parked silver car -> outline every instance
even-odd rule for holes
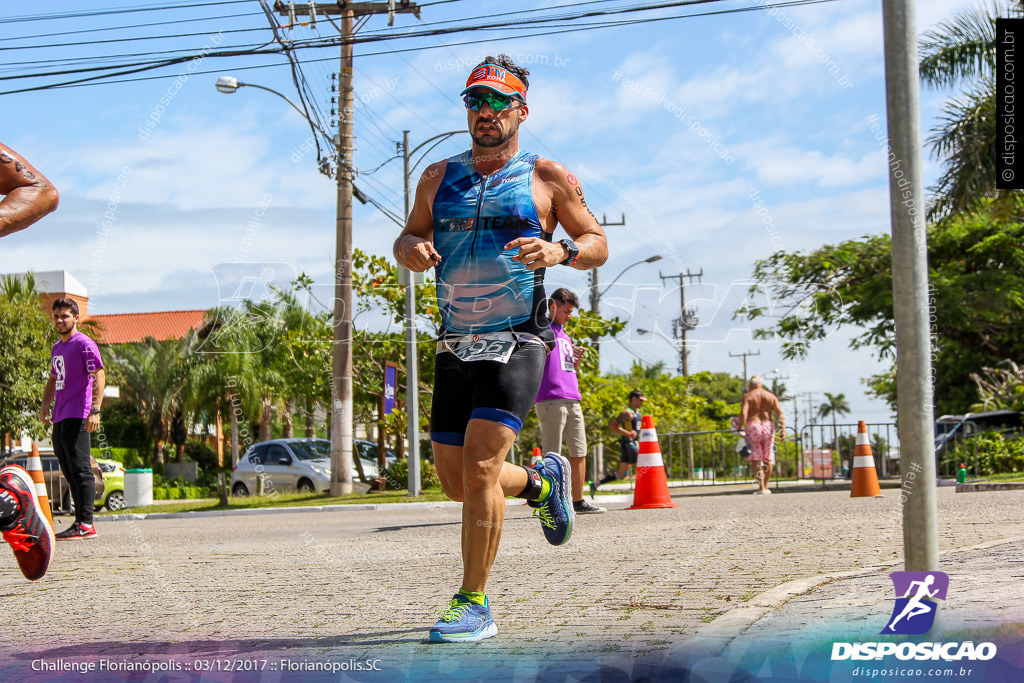
[[[323,439],[289,438],[265,441],[251,446],[241,458],[232,473],[230,488],[234,496],[247,496],[257,491],[257,480],[260,475],[266,477],[265,491],[296,492],[308,493],[329,491],[330,485],[330,441]],[[376,445],[370,442],[356,441],[354,452],[360,455],[364,473],[368,476],[377,476]],[[353,465],[352,476],[355,481],[358,475]],[[394,456],[389,452],[387,461],[394,461]],[[371,452],[364,444],[374,447]]]

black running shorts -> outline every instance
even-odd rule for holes
[[[636,464],[638,460],[638,444],[629,439],[621,439],[619,443],[621,452],[620,457],[620,462],[630,464]]]
[[[541,383],[548,350],[544,343],[520,342],[506,363],[485,360],[468,362],[460,360],[454,353],[443,351],[436,355],[435,380],[430,419],[432,441],[448,445],[463,446],[468,420],[475,419],[490,420],[509,427],[518,433],[536,398]]]

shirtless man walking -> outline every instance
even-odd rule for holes
[[[739,427],[740,434],[745,437],[750,446],[751,454],[748,459],[757,468],[756,475],[759,487],[755,494],[771,494],[768,484],[774,462],[774,444],[777,431],[780,435],[779,440],[785,439],[785,419],[778,399],[775,395],[763,388],[761,376],[755,375],[749,379],[749,391],[743,396]]]

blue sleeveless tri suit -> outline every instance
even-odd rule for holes
[[[542,229],[533,197],[534,166],[539,156],[520,151],[495,173],[485,176],[475,171],[470,150],[447,160],[446,171],[432,204],[434,246],[442,258],[436,269],[436,289],[442,324],[435,373],[434,398],[431,413],[431,439],[444,444],[463,445],[466,426],[470,419],[489,419],[519,431],[539,388],[548,349],[542,342],[551,342],[543,284],[544,269],[531,270],[513,259],[519,249],[504,250],[504,245],[518,237],[536,237],[550,241],[552,236]],[[448,341],[504,333],[522,339],[506,362],[486,360],[468,362],[459,359],[447,348]]]

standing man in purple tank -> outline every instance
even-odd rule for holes
[[[462,586],[429,634],[431,642],[473,642],[494,636],[498,632],[484,591],[500,542],[507,495],[524,498],[533,509],[548,543],[562,546],[570,537],[575,516],[571,501],[569,464],[563,456],[551,452],[529,469],[505,461],[536,396],[552,339],[545,314],[544,274],[547,267],[562,265],[584,270],[603,264],[608,257],[604,232],[587,206],[578,180],[564,166],[518,148],[518,127],[528,119],[528,71],[501,55],[487,58],[471,71],[463,92],[472,149],[428,167],[419,182],[406,227],[393,245],[397,263],[417,273],[434,267],[442,326],[439,336],[430,422],[432,447],[436,468],[446,495],[463,503],[461,544],[463,572]],[[555,241],[552,234],[560,223],[568,237]]]
[[[23,574],[29,580],[39,580],[44,576],[51,562],[54,537],[52,528],[40,505],[33,480],[24,469],[15,464],[0,468],[0,533],[11,548]],[[0,204],[0,237],[25,229],[57,208],[59,196],[53,184],[22,157],[8,147],[0,143],[0,195],[4,196]]]
[[[52,314],[55,328],[61,339],[53,345],[51,369],[40,410],[40,418],[44,424],[53,424],[52,441],[62,471],[69,484],[75,509],[76,522],[63,532],[56,534],[56,540],[73,540],[97,536],[93,521],[95,493],[95,482],[90,459],[90,434],[98,429],[105,382],[103,366],[96,343],[77,329],[80,314],[77,302],[70,298],[60,297],[52,303]]]
[[[566,444],[572,477],[571,488],[575,514],[592,514],[605,512],[604,508],[594,506],[584,499],[583,490],[586,468],[586,433],[577,372],[585,351],[585,347],[575,346],[563,329],[578,305],[578,297],[569,289],[559,288],[552,293],[549,302],[549,317],[555,345],[548,355],[541,384],[535,402],[541,433],[541,445],[544,452],[561,452],[563,437]]]

